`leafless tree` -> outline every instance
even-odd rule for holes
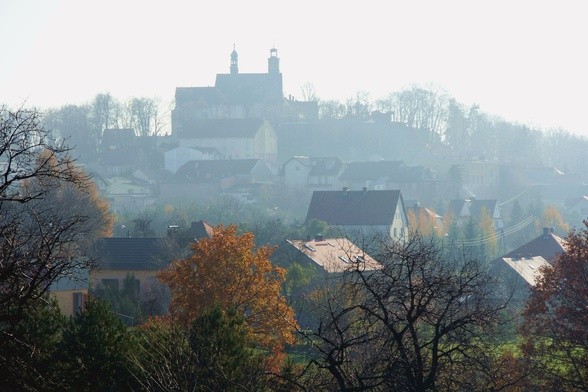
[[[324,376],[313,378],[314,388],[346,391],[383,390],[427,391],[454,390],[471,387],[461,376],[467,370],[468,374],[474,374],[484,390],[499,390],[501,384],[495,378],[494,362],[487,344],[499,320],[499,314],[506,304],[494,299],[492,280],[476,260],[448,260],[443,250],[434,243],[415,236],[406,244],[387,244],[378,258],[383,264],[383,269],[369,271],[359,268],[350,269],[313,296],[319,318],[311,333],[304,334],[314,348],[317,355],[312,360],[317,372]]]
[[[2,106],[0,113],[0,332],[0,342],[5,341],[10,337],[10,329],[33,302],[44,295],[51,284],[61,277],[72,274],[79,268],[88,265],[88,260],[82,256],[81,251],[89,246],[92,239],[107,233],[111,220],[107,204],[98,196],[97,191],[90,179],[77,168],[69,156],[67,147],[53,143],[47,131],[40,126],[40,113],[35,110],[19,109],[14,111]]]

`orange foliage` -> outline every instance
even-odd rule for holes
[[[170,287],[172,296],[171,303],[172,317],[186,326],[206,309],[218,304],[224,308],[233,307],[243,314],[247,326],[255,342],[272,353],[270,366],[274,368],[280,365],[285,357],[282,351],[284,345],[294,343],[293,332],[297,326],[294,316],[294,312],[281,293],[286,271],[271,264],[269,258],[274,249],[270,247],[264,247],[254,250],[254,237],[252,233],[238,235],[236,225],[215,227],[213,236],[192,245],[192,255],[185,259],[176,261],[169,267],[158,274],[159,279]]]

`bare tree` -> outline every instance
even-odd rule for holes
[[[316,354],[312,361],[318,372],[323,374],[315,388],[334,388],[341,391],[386,390],[424,391],[468,389],[500,390],[504,385],[503,379],[498,376],[487,343],[499,320],[499,313],[506,305],[493,300],[491,279],[476,260],[448,260],[444,252],[433,243],[414,236],[408,244],[385,245],[379,258],[384,267],[374,271],[366,271],[358,266],[344,273],[322,291],[313,295],[319,319],[311,334],[304,335],[313,343]],[[474,374],[477,385],[469,384],[470,380],[460,377],[467,370],[469,375]]]
[[[38,111],[21,109],[14,111],[1,107],[0,112],[0,335],[0,342],[10,339],[10,330],[34,301],[44,295],[51,284],[61,277],[75,272],[77,268],[87,266],[89,262],[81,253],[95,237],[107,234],[112,221],[107,204],[98,195],[95,187],[88,177],[77,168],[69,156],[67,147],[53,143],[47,131],[40,126],[40,115]]]

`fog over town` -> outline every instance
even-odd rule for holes
[[[0,383],[10,390],[165,391],[255,390],[484,391],[586,390],[588,383],[588,321],[583,310],[588,299],[588,134],[581,97],[588,88],[588,63],[581,49],[588,32],[577,1],[548,4],[498,1],[484,5],[465,1],[405,3],[271,2],[102,2],[93,4],[64,0],[51,2],[6,0],[0,6],[0,175]]]

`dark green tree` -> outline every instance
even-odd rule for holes
[[[125,326],[103,301],[94,300],[87,303],[86,309],[74,317],[70,319],[65,327],[56,358],[56,373],[60,390],[71,391],[119,391],[128,389],[128,383],[130,379],[128,358],[132,343],[132,339]]]

